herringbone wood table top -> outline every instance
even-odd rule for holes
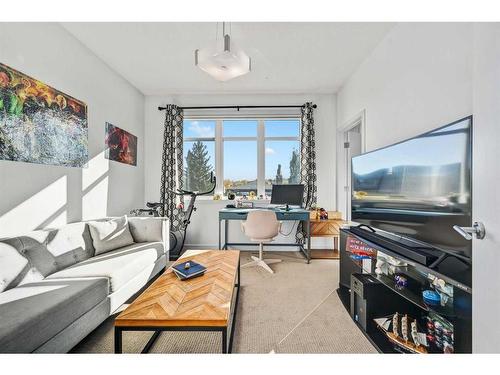
[[[207,269],[204,275],[185,281],[179,280],[170,267],[142,293],[139,297],[118,316],[115,321],[115,326],[126,327],[142,327],[146,326],[156,327],[197,326],[226,327],[228,323],[239,261],[239,250],[206,250],[204,251],[188,251],[176,263],[192,260],[204,265]]]

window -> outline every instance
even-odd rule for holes
[[[184,139],[183,156],[184,160],[184,172],[183,181],[184,189],[194,191],[207,191],[211,188],[210,179],[211,173],[215,172],[215,135],[216,121],[208,121],[186,120],[184,123],[183,135]]]
[[[185,185],[187,190],[206,190],[209,185],[210,172],[214,172],[217,177],[218,185],[215,192],[226,195],[230,190],[238,196],[256,195],[260,198],[270,198],[272,184],[285,184],[300,183],[300,122],[299,118],[281,119],[222,119],[208,120],[184,119],[184,141]]]
[[[300,183],[300,148],[299,137],[300,129],[298,120],[267,120],[264,122],[265,130],[265,189],[266,195],[271,195],[272,184],[296,184]]]
[[[258,191],[257,181],[258,177],[257,138],[258,122],[254,120],[222,120],[223,146],[223,161],[224,193],[226,196],[228,191],[232,191],[238,196],[250,195],[251,194],[257,195]]]

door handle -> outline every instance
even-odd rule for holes
[[[474,234],[477,239],[483,239],[485,236],[485,228],[483,223],[481,222],[474,222],[472,227],[463,227],[456,225],[453,226],[453,229],[456,231],[461,235],[467,240],[472,240]]]

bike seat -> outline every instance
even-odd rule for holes
[[[163,205],[159,202],[147,202],[146,205],[149,208],[155,209],[162,206]]]

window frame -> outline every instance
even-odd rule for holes
[[[257,196],[266,196],[265,189],[265,153],[266,141],[294,141],[299,142],[299,148],[301,139],[300,128],[300,115],[275,116],[269,115],[254,117],[250,116],[240,117],[226,116],[223,115],[219,116],[185,116],[184,121],[215,121],[215,137],[185,137],[183,140],[183,148],[185,142],[206,141],[214,141],[215,147],[215,174],[217,178],[217,184],[214,193],[224,197],[224,141],[256,141],[257,153]],[[299,121],[299,134],[296,136],[265,136],[265,122],[273,120],[290,120]],[[225,137],[223,134],[223,121],[257,121],[257,136],[229,136]]]

